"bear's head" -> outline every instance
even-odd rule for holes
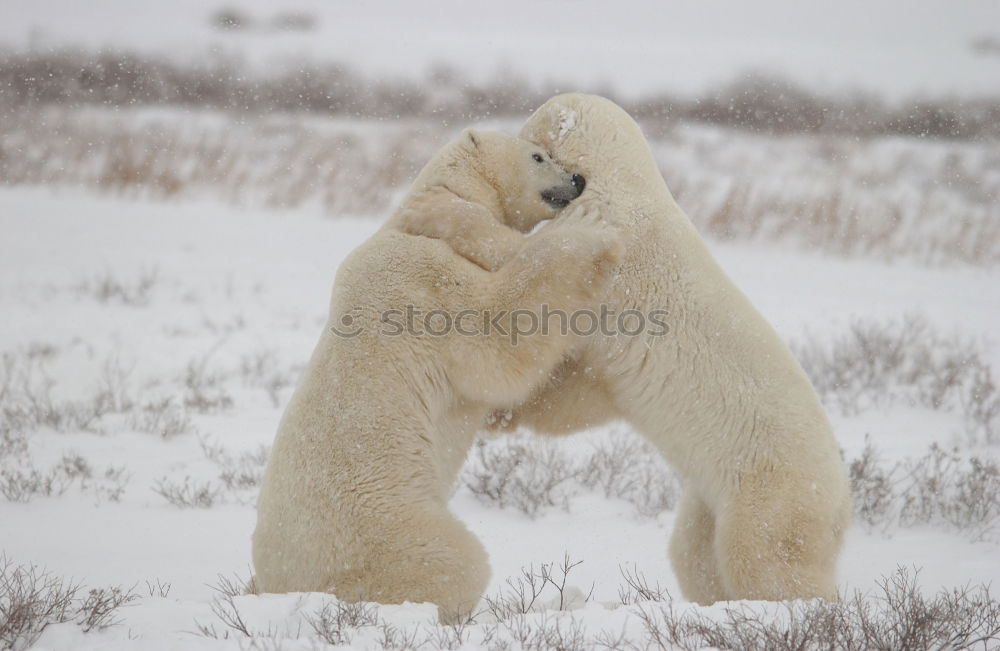
[[[626,194],[636,199],[644,198],[660,202],[673,201],[664,182],[653,155],[639,126],[629,114],[613,102],[600,96],[577,93],[570,93],[555,96],[543,104],[526,122],[519,135],[550,152],[557,162],[571,162],[575,169],[586,176],[593,191],[600,196],[615,191],[619,196]]]
[[[472,169],[496,195],[496,205],[505,224],[522,232],[528,232],[541,221],[555,217],[558,212],[581,194],[585,185],[585,179],[578,174],[573,174],[554,161],[546,150],[526,140],[499,133],[469,129],[464,132],[457,143],[467,155]]]

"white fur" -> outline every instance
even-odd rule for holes
[[[558,367],[549,386],[515,411],[515,420],[544,432],[566,432],[622,416],[653,443],[682,475],[686,487],[669,553],[686,598],[702,603],[733,599],[782,599],[836,596],[835,564],[851,512],[847,476],[826,416],[806,376],[781,339],[719,267],[665,185],[638,125],[616,104],[596,96],[569,94],[552,98],[531,117],[520,134],[548,149],[555,159],[587,177],[587,189],[578,202],[598,202],[609,207],[603,217],[618,228],[627,252],[605,299],[613,309],[667,310],[670,333],[661,337],[591,337],[579,354]],[[574,215],[559,218],[570,224]]]
[[[398,213],[374,236],[346,258],[339,268],[332,295],[329,321],[281,421],[260,494],[253,548],[256,587],[262,592],[333,591],[340,599],[399,603],[404,601],[437,603],[445,619],[468,611],[478,602],[489,578],[487,555],[480,542],[446,509],[450,488],[489,407],[522,401],[573,343],[569,337],[525,337],[514,347],[505,336],[387,336],[380,314],[412,305],[422,310],[539,310],[542,303],[567,311],[590,303],[602,292],[622,249],[607,233],[595,228],[550,228],[527,239],[518,233],[555,214],[537,195],[553,182],[570,183],[570,175],[550,160],[538,165],[531,157],[538,147],[512,137],[468,132],[427,164]],[[440,237],[441,233],[459,234],[472,227],[489,246],[460,258]],[[333,334],[331,327],[361,329],[357,336],[346,338]],[[509,261],[490,273],[494,254]]]

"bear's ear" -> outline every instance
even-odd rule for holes
[[[471,143],[473,147],[478,148],[480,143],[481,138],[477,132],[473,129],[466,129],[464,133],[464,137]]]

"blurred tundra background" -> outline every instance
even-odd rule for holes
[[[990,2],[858,1],[821,6],[797,2],[518,0],[507,2],[270,2],[10,0],[0,14],[0,648],[164,645],[296,648],[345,643],[375,648],[709,646],[742,648],[996,645],[1000,607],[984,586],[1000,576],[1000,354],[995,336],[1000,317],[1000,5]],[[432,154],[467,126],[515,131],[553,93],[578,90],[611,96],[641,122],[669,187],[732,277],[790,343],[826,404],[851,471],[857,518],[840,568],[846,600],[838,606],[736,604],[702,610],[682,602],[665,555],[680,485],[666,465],[624,424],[550,442],[521,432],[479,441],[456,488],[451,507],[487,545],[494,571],[491,596],[474,623],[438,628],[426,606],[353,607],[324,596],[244,596],[257,489],[278,419],[324,323],[330,287],[339,261],[379,226]]]

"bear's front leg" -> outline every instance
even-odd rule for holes
[[[393,222],[401,231],[444,241],[455,253],[488,271],[496,271],[525,245],[526,239],[520,232],[501,223],[487,207],[461,198],[441,186],[427,191],[411,199],[394,215]]]
[[[571,319],[577,310],[588,310],[596,319],[613,272],[623,256],[623,248],[615,231],[605,228],[580,226],[547,229],[531,238],[522,250],[496,273],[477,276],[468,295],[471,305],[453,306],[460,310],[470,307],[483,318],[481,324],[489,328],[480,330],[473,336],[455,335],[451,349],[450,374],[461,394],[470,400],[493,405],[516,405],[526,400],[532,389],[545,381],[551,371],[579,341],[579,337],[558,327],[543,327],[543,322],[554,318]]]

